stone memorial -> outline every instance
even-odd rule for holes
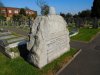
[[[18,48],[16,47],[26,44],[27,40],[24,39],[27,39],[23,36],[17,36],[10,32],[3,31],[1,32],[0,30],[0,51],[8,57],[12,59],[16,58],[20,56],[19,51],[14,50],[14,48]],[[1,28],[1,30],[2,30],[2,29]]]
[[[43,67],[54,60],[55,59],[59,57],[66,52],[68,52],[70,49],[69,41],[70,41],[69,37],[69,33],[68,29],[66,29],[67,24],[63,18],[59,15],[56,15],[55,10],[52,6],[49,11],[50,12],[49,15],[43,16],[37,16],[37,17],[34,22],[32,26],[32,30],[30,35],[29,36],[29,42],[27,44],[27,48],[30,52],[28,56],[28,58],[29,62],[36,66],[36,67],[41,68]]]
[[[0,40],[0,46],[4,47],[5,48],[8,44],[9,43],[5,40]]]

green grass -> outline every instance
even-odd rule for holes
[[[11,60],[3,55],[3,54],[0,53],[0,75],[52,75],[58,71],[65,63],[67,63],[70,58],[72,58],[72,56],[78,51],[75,49],[71,49],[71,50],[63,55],[59,58],[54,61],[46,66],[42,69],[41,70],[35,67],[34,67],[25,61],[24,60],[24,59],[20,57],[13,60]]]
[[[14,47],[16,48],[10,48],[10,50],[8,51],[15,52],[19,52],[19,51],[18,47]]]
[[[96,37],[96,35],[100,30],[100,29],[94,29],[84,28],[80,28],[79,30],[79,34],[77,35],[72,37],[71,40],[75,40],[80,41],[89,42],[95,35]]]

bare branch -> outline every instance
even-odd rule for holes
[[[45,4],[46,6],[46,1],[44,0],[36,0],[35,2],[41,9]]]

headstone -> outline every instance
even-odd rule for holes
[[[0,46],[4,47],[5,48],[8,44],[9,43],[5,40],[0,40]]]
[[[30,52],[29,55],[29,59],[28,57],[29,62],[40,68],[44,67],[46,65],[51,62],[55,59],[59,57],[66,52],[68,52],[70,49],[69,40],[70,42],[69,36],[69,32],[67,28],[66,30],[66,25],[67,25],[65,21],[62,17],[58,15],[54,15],[55,13],[53,10],[51,14],[50,12],[51,15],[45,16],[38,16],[35,20],[32,27],[32,31],[30,32],[32,32],[29,37],[30,37],[30,41],[27,43],[27,47]]]
[[[92,19],[94,20],[92,21],[93,23],[93,28],[98,28],[99,24],[98,23],[98,19],[96,17]]]

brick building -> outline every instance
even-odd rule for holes
[[[19,14],[20,10],[20,8],[7,7],[0,7],[0,15],[2,15],[6,17],[7,19],[7,17],[11,17],[15,14]],[[37,14],[37,12],[33,10],[27,9],[26,10],[26,14],[30,15]]]

